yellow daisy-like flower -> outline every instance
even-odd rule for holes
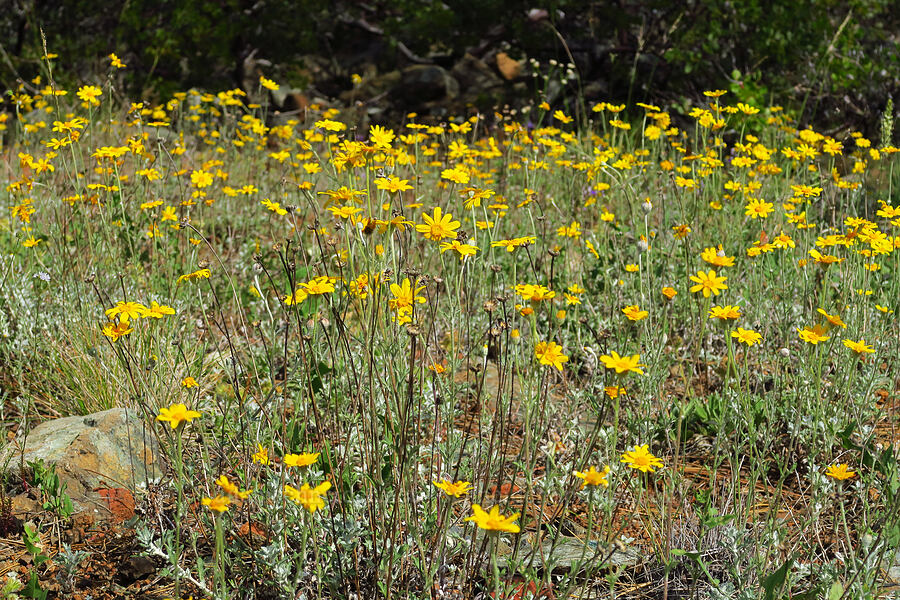
[[[762,340],[762,336],[756,331],[739,328],[731,332],[731,337],[736,339],[740,342],[745,344],[749,347],[754,345]]]
[[[385,190],[391,193],[395,193],[413,189],[413,187],[409,184],[409,180],[399,178],[394,176],[377,178],[375,180],[376,189]]]
[[[288,306],[296,305],[301,303],[308,298],[307,292],[300,288],[297,288],[294,293],[286,295],[283,299],[284,304]]]
[[[524,299],[535,303],[545,300],[551,300],[556,296],[555,291],[553,291],[544,286],[537,284],[519,284],[515,286],[515,292]]]
[[[843,344],[852,351],[858,355],[874,353],[875,351],[873,347],[869,345],[867,345],[864,339],[860,339],[858,342],[852,340],[846,339],[843,340]]]
[[[426,287],[424,286],[414,286],[407,277],[401,284],[391,283],[390,290],[394,297],[389,300],[389,307],[393,310],[398,311],[402,309],[407,309],[411,310],[415,303],[426,303],[426,298],[417,294]]]
[[[268,454],[268,449],[261,444],[258,443],[258,447],[257,452],[253,454],[252,458],[253,462],[264,465],[268,465],[270,461]]]
[[[316,463],[321,453],[304,453],[302,454],[288,454],[284,456],[283,461],[284,465],[288,467],[304,467]]]
[[[631,372],[635,372],[636,374],[643,375],[642,367],[647,366],[639,363],[640,355],[638,354],[629,357],[625,356],[620,356],[617,352],[613,351],[608,355],[604,355],[599,358],[607,369],[611,370],[615,370],[617,374],[621,374]]]
[[[626,389],[623,387],[615,385],[610,386],[606,386],[604,389],[604,393],[611,399],[615,399],[620,396],[626,394]]]
[[[515,513],[507,517],[500,515],[498,506],[494,506],[489,513],[484,511],[480,505],[474,504],[472,506],[474,514],[464,520],[475,522],[478,527],[489,531],[502,531],[512,533],[518,533],[521,527],[513,522],[519,517],[520,513]]]
[[[837,480],[844,480],[849,479],[855,476],[856,472],[849,469],[847,464],[842,463],[840,464],[832,464],[826,469],[825,474],[830,477]]]
[[[204,278],[208,279],[211,275],[211,271],[207,268],[203,268],[191,273],[185,274],[180,276],[177,281],[178,285],[184,281],[190,281],[196,279]]]
[[[461,168],[452,168],[450,169],[445,169],[441,174],[442,179],[448,180],[458,184],[467,184],[470,180],[470,174]]]
[[[229,497],[220,495],[213,498],[204,497],[202,500],[202,504],[214,511],[222,513],[228,510],[231,500]]]
[[[539,342],[535,348],[535,354],[540,364],[552,366],[561,371],[563,370],[563,364],[568,361],[568,357],[562,353],[562,347],[554,342]]]
[[[183,422],[189,422],[202,416],[200,412],[188,409],[185,404],[176,403],[170,406],[161,408],[156,420],[169,423],[172,429],[176,429]]]
[[[430,240],[437,241],[448,238],[455,238],[457,235],[456,230],[462,224],[458,221],[452,221],[452,215],[448,214],[442,214],[442,209],[439,207],[434,207],[433,215],[423,214],[422,219],[426,222],[423,224],[416,225],[416,230]]]
[[[832,315],[827,313],[824,309],[820,308],[816,311],[823,316],[824,316],[830,327],[836,327],[847,328],[846,324],[842,320],[840,316],[836,314]]]
[[[295,488],[289,485],[284,485],[284,492],[287,497],[294,502],[303,506],[312,514],[316,511],[325,507],[324,495],[330,489],[331,485],[330,481],[325,481],[312,489],[308,483],[304,484],[300,489]]]
[[[194,170],[191,174],[190,178],[193,185],[197,188],[204,188],[209,186],[214,182],[213,174],[202,170]]]
[[[229,495],[243,500],[247,498],[253,490],[240,490],[238,486],[231,482],[229,480],[227,476],[223,474],[214,482],[220,487]]]
[[[102,331],[103,335],[109,338],[113,342],[117,342],[120,338],[133,332],[135,330],[130,326],[130,322],[126,321],[120,321],[119,323],[109,322],[103,326]]]
[[[649,312],[645,310],[641,310],[638,305],[630,305],[622,309],[623,314],[627,317],[630,321],[635,322],[639,321],[645,318],[649,315]]]
[[[260,85],[264,88],[273,91],[277,91],[280,89],[278,84],[274,81],[263,76],[259,76],[259,81]]]
[[[164,305],[159,305],[156,301],[152,301],[150,307],[143,309],[141,316],[148,318],[154,318],[159,319],[166,315],[173,315],[176,311],[171,307]]]
[[[466,259],[469,256],[474,256],[480,248],[471,244],[463,244],[455,239],[449,242],[442,242],[440,251],[442,254],[447,251],[456,251],[461,261]]]
[[[465,494],[467,494],[472,486],[472,483],[465,481],[458,481],[454,483],[446,479],[439,482],[435,480],[433,483],[437,488],[443,491],[446,495],[458,498]]]
[[[728,289],[724,282],[728,279],[724,276],[718,278],[715,271],[711,269],[707,272],[701,270],[695,275],[690,276],[689,279],[697,284],[690,288],[691,293],[702,292],[704,297],[708,298],[712,294],[718,296],[721,290]]]
[[[93,106],[99,106],[100,103],[98,99],[102,94],[102,91],[98,86],[87,85],[79,88],[76,95],[83,101]]]
[[[738,306],[727,305],[725,306],[714,306],[710,308],[709,315],[710,319],[718,319],[721,321],[733,320],[737,319],[741,316],[740,307]]]
[[[827,334],[826,336],[824,327],[817,325],[811,328],[806,327],[797,330],[800,339],[814,345],[827,340],[831,338]]]
[[[726,255],[720,244],[718,247],[708,247],[703,250],[701,254],[701,259],[710,264],[717,267],[725,267],[734,266],[735,262],[735,257]]]
[[[308,295],[321,295],[333,292],[335,291],[335,287],[331,280],[328,276],[321,276],[313,279],[308,282],[299,284]]]
[[[753,219],[761,218],[765,219],[774,208],[774,204],[756,198],[752,198],[745,207],[745,215],[750,217]]]
[[[575,476],[583,480],[581,490],[590,485],[594,486],[601,485],[607,488],[609,484],[607,478],[607,477],[611,470],[609,466],[606,466],[602,472],[598,472],[593,465],[589,469],[583,472],[576,471],[572,472]]]
[[[106,315],[110,320],[118,316],[120,322],[127,323],[133,319],[137,319],[145,315],[148,310],[146,306],[136,302],[128,302],[118,301],[116,306],[105,311]]]
[[[378,125],[374,125],[370,127],[369,134],[369,139],[376,147],[384,149],[390,148],[395,136],[394,132],[391,130]]]
[[[654,468],[663,468],[663,461],[649,452],[647,444],[639,446],[635,446],[632,451],[626,451],[621,457],[620,462],[628,464],[632,468],[645,472],[654,472]]]

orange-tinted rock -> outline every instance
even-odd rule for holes
[[[134,499],[130,492],[145,486],[147,482],[162,476],[162,458],[152,430],[153,424],[146,422],[137,411],[115,408],[85,416],[68,417],[44,422],[30,431],[26,439],[21,434],[0,453],[0,466],[5,465],[8,470],[17,470],[24,452],[24,465],[41,459],[46,466],[56,465],[56,472],[66,485],[66,492],[72,500],[76,511],[90,510],[101,520],[119,520],[129,504],[133,513]],[[105,498],[96,491],[98,489],[124,489],[129,492],[130,498],[119,492],[112,493],[115,509],[111,505],[109,492]]]

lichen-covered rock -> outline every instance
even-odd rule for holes
[[[161,454],[150,424],[136,411],[119,407],[90,415],[61,418],[42,423],[29,432],[27,436],[21,435],[6,446],[0,453],[0,469],[17,473],[21,464],[28,472],[28,463],[42,460],[45,466],[56,465],[56,472],[67,487],[66,491],[77,510],[97,509],[109,505],[98,491],[119,488],[135,491],[162,475]]]

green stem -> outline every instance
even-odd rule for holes
[[[181,524],[184,504],[183,485],[183,448],[182,429],[179,427],[176,437],[176,453],[175,457],[176,479],[175,483],[176,485],[178,501],[176,506],[175,529],[175,574],[175,598],[181,598],[181,590],[180,586],[181,572],[179,565],[181,550]]]

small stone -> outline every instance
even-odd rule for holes
[[[524,61],[517,61],[513,59],[505,52],[498,52],[496,58],[497,68],[506,80],[512,80],[518,78],[522,74],[524,63]]]

